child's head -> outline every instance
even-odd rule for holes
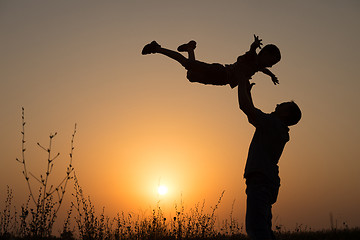
[[[258,54],[259,59],[259,63],[261,67],[271,67],[280,61],[281,57],[280,51],[277,46],[273,45],[274,44],[270,44],[265,46],[264,46]]]
[[[289,101],[291,102],[285,102],[277,105],[275,109],[275,113],[278,115],[287,126],[291,126],[296,124],[300,121],[302,114],[300,109],[297,104],[293,101]]]

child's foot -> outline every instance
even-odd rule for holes
[[[156,49],[161,47],[156,41],[152,41],[152,42],[144,46],[143,50],[142,51],[142,55],[145,55],[149,54],[156,53]]]
[[[180,45],[177,49],[179,52],[186,52],[193,51],[196,47],[196,42],[193,40],[192,40],[188,43]]]

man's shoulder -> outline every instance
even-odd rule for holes
[[[255,113],[258,117],[266,118],[270,118],[272,117],[271,115],[273,114],[269,113],[266,113],[262,111],[262,110],[255,107],[254,111]]]
[[[265,125],[268,120],[270,116],[270,114],[265,113],[261,110],[257,108],[254,108],[251,115],[248,115],[248,119],[249,123],[250,123],[257,128],[258,127]]]
[[[249,122],[257,128],[259,127],[264,128],[271,128],[280,130],[284,130],[288,133],[289,129],[278,116],[272,112],[273,113],[265,113],[261,110],[257,108],[255,108],[251,117],[248,116],[248,118]]]

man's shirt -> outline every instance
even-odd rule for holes
[[[285,145],[289,140],[289,129],[274,113],[268,114],[263,113],[260,109],[256,109],[256,114],[252,117],[248,117],[248,121],[256,128],[251,144],[250,144],[248,156],[245,168],[244,177],[249,178],[253,174],[260,174],[266,177],[272,184],[280,185],[279,170],[278,163]]]

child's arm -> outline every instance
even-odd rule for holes
[[[269,69],[265,68],[263,69],[260,70],[260,71],[265,74],[271,77],[272,82],[273,80],[274,85],[279,84],[279,80],[277,78]]]
[[[263,45],[261,41],[262,41],[262,39],[258,39],[260,38],[254,34],[254,41],[251,45],[250,47],[250,51],[252,51],[256,53],[256,49],[259,48],[261,49],[261,45]]]

